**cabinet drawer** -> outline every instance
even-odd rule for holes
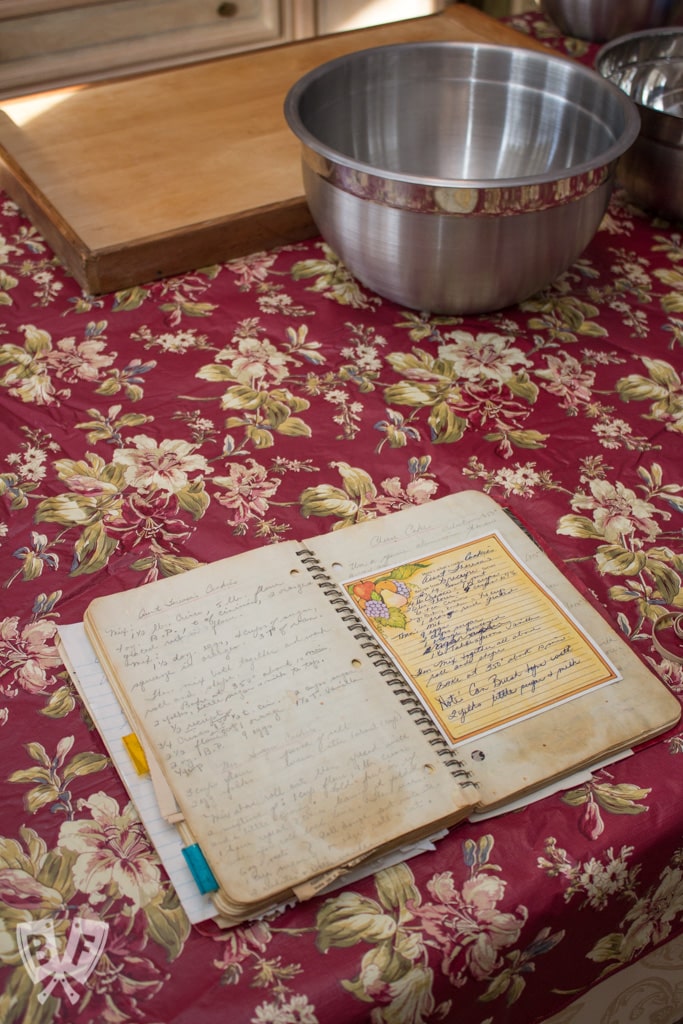
[[[0,95],[9,95],[104,77],[123,72],[133,72],[283,42],[286,38],[282,0],[237,0],[231,3],[224,0],[112,0],[106,3],[92,2],[80,5],[68,4],[53,10],[37,3],[37,13],[7,17],[0,2]],[[15,4],[9,8],[10,13],[18,10]],[[23,9],[31,9],[30,0]]]

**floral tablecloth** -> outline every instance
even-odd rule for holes
[[[191,926],[56,652],[57,626],[80,620],[90,599],[250,548],[334,529],[467,488],[485,490],[521,517],[572,579],[584,587],[672,691],[683,699],[683,669],[652,646],[653,622],[682,607],[683,446],[683,236],[680,228],[638,211],[618,189],[599,233],[575,265],[541,294],[493,316],[428,317],[381,300],[358,285],[319,239],[95,299],[83,294],[14,203],[0,196],[0,582],[0,693],[2,808],[0,823],[0,1021],[102,1024],[435,1024],[534,1024],[559,1011],[585,989],[683,932],[683,726],[596,774],[592,781],[502,816],[457,827],[430,852],[266,921],[220,933],[210,924]],[[107,922],[106,943],[90,974],[69,972],[74,921]],[[52,971],[43,977],[20,943],[22,921],[54,936]],[[537,14],[512,23],[585,60],[591,56],[585,44],[563,39]]]

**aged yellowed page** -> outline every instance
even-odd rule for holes
[[[343,584],[365,622],[400,667],[452,745],[491,732],[617,679],[617,673],[568,612],[514,556],[498,534],[490,533],[450,548]]]
[[[283,544],[257,550],[119,595],[95,599],[86,613],[85,627],[125,712],[164,771],[190,833],[235,906],[262,903],[339,866],[354,863],[380,848],[464,817],[474,800],[455,778],[364,653],[297,554],[298,545]]]
[[[477,781],[481,810],[490,810],[673,727],[680,717],[680,703],[615,630],[504,510],[490,497],[477,491],[465,491],[381,518],[366,521],[352,528],[310,539],[309,544],[339,584],[380,572],[388,567],[419,561],[421,556],[433,554],[493,533],[498,534],[523,566],[537,577],[563,606],[621,676],[616,682],[599,686],[571,700],[509,724],[496,731],[457,743],[453,749]],[[452,660],[454,673],[461,665],[457,653]],[[505,671],[506,653],[501,649],[501,671]],[[491,594],[496,594],[496,580],[490,580]]]

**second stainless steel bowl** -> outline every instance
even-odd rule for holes
[[[639,120],[635,105],[620,90],[591,69],[562,58],[527,49],[480,44],[434,42],[398,44],[354,52],[311,70],[292,87],[285,101],[285,118],[301,142],[305,195],[320,233],[356,277],[370,289],[405,306],[443,313],[489,312],[522,300],[549,283],[576,259],[596,232],[610,197],[617,160],[638,134]]]
[[[649,32],[633,33],[606,44],[598,53],[596,63],[599,72],[618,86],[637,104],[641,119],[641,129],[637,139],[620,160],[617,171],[618,178],[636,204],[672,219],[683,219],[683,28],[667,28]]]
[[[683,23],[683,0],[539,0],[541,8],[551,18],[564,34],[595,42],[604,42],[622,35],[644,30]]]

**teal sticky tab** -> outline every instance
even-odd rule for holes
[[[208,893],[218,890],[219,886],[198,844],[182,848],[183,855],[197,885],[202,893]]]

